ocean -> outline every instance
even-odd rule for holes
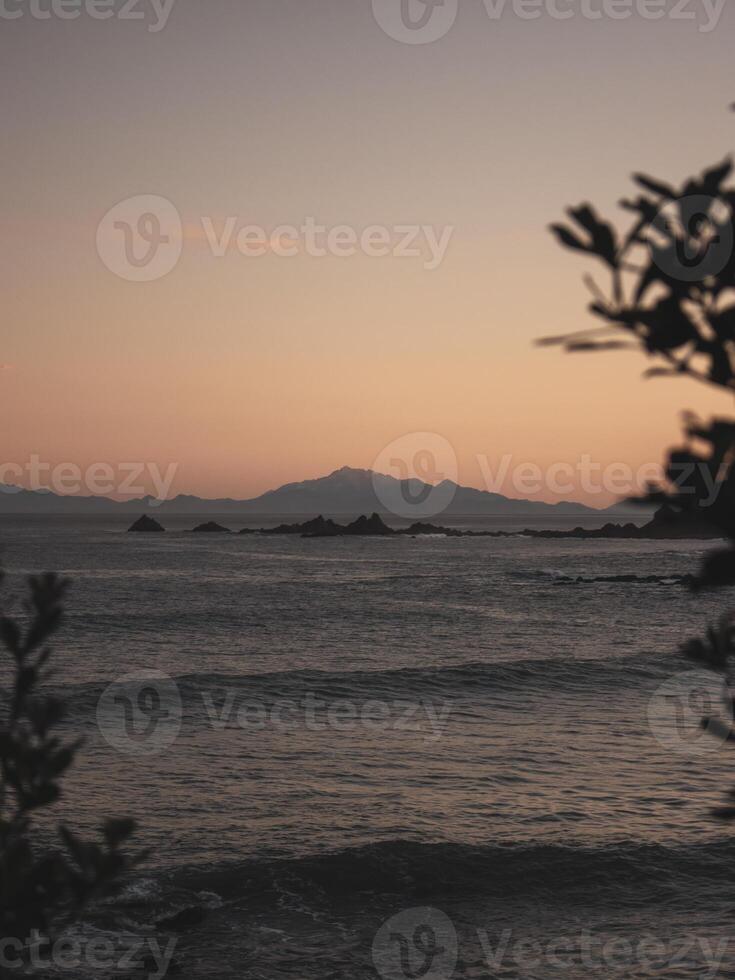
[[[85,739],[54,816],[90,833],[105,817],[131,815],[139,822],[134,845],[151,851],[125,887],[74,928],[76,937],[111,937],[118,949],[135,942],[171,942],[164,971],[188,978],[532,978],[661,978],[735,976],[735,938],[732,934],[734,834],[708,814],[731,786],[733,751],[698,726],[700,716],[725,711],[719,681],[684,660],[676,650],[727,611],[732,594],[693,596],[681,582],[711,545],[696,542],[453,538],[324,538],[188,534],[200,518],[166,518],[166,535],[128,535],[129,518],[1,518],[0,539],[5,609],[19,611],[26,575],[55,570],[72,580],[64,626],[54,643],[52,684],[69,704],[65,732]],[[132,975],[121,961],[101,973],[86,962],[75,967],[74,977]]]

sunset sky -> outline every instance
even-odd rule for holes
[[[586,19],[579,13],[569,19],[490,18],[481,0],[462,0],[455,26],[435,44],[401,44],[382,31],[367,0],[175,0],[163,30],[148,31],[156,16],[142,0],[148,20],[37,19],[17,0],[22,17],[0,21],[0,69],[16,95],[1,104],[4,167],[0,272],[4,307],[0,365],[4,461],[94,462],[149,461],[179,466],[172,493],[248,497],[287,481],[316,477],[344,465],[370,467],[387,443],[413,430],[439,433],[456,448],[460,483],[483,486],[476,455],[549,464],[591,454],[601,462],[657,462],[678,431],[680,408],[727,409],[728,401],[684,382],[640,381],[645,364],[638,355],[569,356],[533,346],[533,338],[585,327],[588,297],[580,277],[590,266],[557,248],[545,228],[570,204],[586,199],[613,214],[634,169],[675,180],[722,158],[735,144],[734,11],[731,4],[711,31],[704,2],[690,1],[696,20]],[[241,225],[300,227],[309,216],[329,228],[418,225],[454,229],[445,257],[433,271],[423,257],[275,255],[212,254],[201,219],[220,229],[231,215]],[[183,226],[182,258],[168,276],[149,282],[130,282],[107,269],[97,250],[97,226],[114,204],[137,195],[161,195],[177,207]]]

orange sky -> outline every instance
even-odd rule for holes
[[[2,25],[0,64],[16,96],[1,108],[6,145],[0,273],[4,307],[0,381],[3,461],[25,462],[33,453],[53,464],[134,461],[178,464],[173,492],[243,497],[343,466],[370,467],[384,446],[405,433],[430,430],[447,438],[458,454],[460,483],[483,486],[477,455],[548,465],[590,454],[602,464],[656,462],[677,433],[680,408],[727,409],[729,402],[685,382],[642,382],[643,359],[631,355],[569,356],[532,347],[534,338],[585,326],[587,296],[579,277],[588,266],[557,248],[544,228],[566,205],[587,197],[608,210],[629,190],[627,174],[637,168],[675,179],[722,157],[733,143],[733,123],[725,109],[733,94],[731,8],[715,31],[702,35],[690,21],[518,21],[491,24],[466,8],[446,39],[415,48],[396,43],[378,29],[367,5],[277,0],[209,6],[179,0],[164,30],[151,35],[134,23],[17,20]],[[269,229],[314,217],[329,227],[419,224],[452,228],[452,241],[439,268],[427,271],[421,258],[307,256],[246,258],[234,249],[217,259],[197,230],[206,216],[219,228],[228,216]],[[138,194],[159,194],[174,202],[187,229],[181,259],[169,276],[146,284],[123,280],[107,269],[96,252],[96,226],[115,203]]]

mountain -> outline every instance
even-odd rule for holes
[[[242,512],[290,514],[316,513],[333,515],[361,513],[388,513],[392,509],[387,502],[421,500],[434,493],[438,501],[449,500],[449,504],[439,512],[450,516],[523,515],[554,513],[599,513],[593,509],[577,503],[564,502],[553,505],[535,501],[511,499],[502,495],[460,486],[445,480],[434,488],[416,479],[400,481],[393,477],[367,470],[344,467],[325,477],[285,485],[246,502]]]
[[[97,496],[62,496],[47,490],[29,491],[16,487],[0,486],[0,514],[119,514],[149,512],[159,515],[168,514],[304,515],[321,514],[335,516],[374,513],[391,515],[393,501],[422,500],[433,494],[440,503],[449,502],[436,513],[454,517],[487,516],[601,515],[631,513],[630,509],[620,505],[600,510],[573,502],[547,503],[506,497],[500,494],[460,486],[447,481],[433,487],[418,480],[399,481],[393,477],[368,470],[344,467],[324,477],[285,485],[248,500],[205,499],[190,495],[180,495],[160,503],[150,496],[123,502]]]

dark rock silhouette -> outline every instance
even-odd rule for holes
[[[392,535],[396,533],[393,529],[386,525],[378,513],[373,513],[371,517],[361,516],[344,528],[341,533],[345,535],[378,536]]]
[[[333,521],[325,519],[321,514],[317,517],[304,523],[282,524],[274,528],[264,529],[260,533],[269,534],[294,534],[314,536],[333,536],[344,532],[344,528]],[[247,529],[242,532],[240,533],[247,533]]]
[[[579,526],[571,530],[549,529],[527,529],[519,531],[466,530],[417,521],[407,528],[395,529],[387,525],[377,512],[368,517],[363,515],[348,525],[341,525],[320,515],[303,523],[283,524],[258,531],[248,528],[241,530],[240,534],[298,535],[305,537],[368,536],[393,536],[415,537],[425,535],[441,535],[449,537],[479,537],[498,538],[521,537],[547,539],[592,539],[709,540],[721,537],[721,533],[701,517],[677,513],[666,505],[657,511],[650,522],[641,527],[633,523],[619,524],[608,523],[599,528],[587,529]],[[196,530],[226,530],[210,523]]]
[[[213,521],[210,521],[199,525],[193,529],[193,533],[231,533],[231,530]]]
[[[722,531],[710,524],[699,515],[677,513],[669,505],[663,505],[654,515],[651,521],[641,527],[631,523],[621,525],[609,523],[598,529],[586,529],[578,527],[570,531],[548,530],[527,530],[521,533],[525,536],[543,538],[570,538],[591,539],[608,538],[612,539],[691,540],[711,540],[723,537]]]
[[[602,528],[588,529],[577,527],[571,530],[543,529],[528,529],[518,532],[520,536],[550,539],[562,539],[569,538],[592,539],[606,538],[627,539],[647,537],[643,528],[631,523],[622,525],[607,523]]]
[[[435,535],[454,536],[459,537],[463,536],[463,532],[459,529],[436,526],[429,523],[420,522],[416,522],[408,528],[398,533],[412,536],[429,535]]]
[[[658,536],[664,538],[680,538],[715,539],[724,537],[722,529],[704,519],[702,510],[691,513],[677,513],[669,504],[665,504],[656,511],[652,520],[642,528],[650,537]]]
[[[347,535],[368,536],[387,536],[399,533],[387,525],[377,513],[373,513],[371,517],[361,516],[348,525],[340,525],[330,519],[325,519],[322,515],[302,523],[282,524],[274,528],[263,529],[258,533],[277,535],[300,535],[306,537],[331,537]],[[249,533],[249,529],[245,529],[240,533]]]
[[[362,515],[348,525],[340,525],[320,515],[314,519],[298,524],[283,524],[271,529],[264,529],[259,533],[268,534],[298,534],[304,537],[366,536],[388,536],[400,533],[385,524],[379,514],[374,513],[369,517]]]
[[[128,532],[141,532],[145,533],[158,532],[163,532],[166,530],[157,521],[146,515],[142,515],[128,530]]]

